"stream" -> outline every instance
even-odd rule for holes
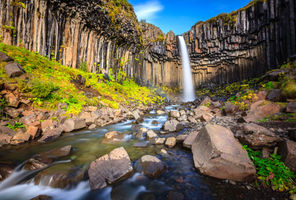
[[[2,163],[18,166],[10,176],[0,183],[0,200],[7,200],[30,199],[39,195],[47,195],[57,200],[63,200],[67,199],[76,200],[84,199],[125,200],[148,199],[166,199],[170,190],[172,196],[176,199],[210,199],[241,199],[242,194],[249,195],[250,192],[254,194],[254,199],[260,199],[261,193],[257,191],[251,191],[244,185],[233,185],[226,181],[216,179],[201,175],[195,170],[191,151],[184,149],[181,144],[172,149],[167,149],[168,155],[162,157],[159,153],[164,146],[149,145],[144,148],[137,148],[132,145],[138,142],[133,136],[132,120],[131,120],[93,130],[86,130],[63,135],[63,136],[51,142],[42,144],[33,142],[17,146],[13,146],[0,150],[0,164]],[[155,179],[148,178],[142,174],[135,172],[133,176],[116,184],[99,191],[91,191],[88,180],[85,176],[77,181],[62,183],[55,187],[53,184],[55,178],[52,174],[66,174],[73,173],[73,178],[81,171],[86,171],[90,162],[108,153],[115,148],[124,146],[133,163],[143,155],[155,155],[166,163],[169,168],[161,176]],[[56,161],[47,168],[41,171],[27,171],[22,168],[24,162],[39,153],[62,147],[67,145],[72,145],[72,151],[70,155]],[[167,114],[157,116],[153,110],[145,118],[141,126],[158,132],[168,118]],[[105,133],[115,130],[124,133],[124,142],[113,144],[101,144]],[[164,135],[167,137],[184,133],[186,129],[178,133]],[[178,106],[168,106],[165,110],[173,110]],[[157,125],[151,122],[158,121]],[[63,185],[62,190],[60,185]]]

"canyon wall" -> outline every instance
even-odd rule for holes
[[[87,65],[88,71],[95,73],[110,73],[110,68],[114,72],[125,69],[129,77],[133,77],[137,82],[148,85],[160,85],[181,88],[183,84],[182,69],[177,42],[177,38],[173,32],[165,34],[158,28],[150,24],[138,22],[131,5],[114,5],[115,1],[99,0],[74,0],[70,2],[65,0],[0,0],[0,40],[5,43],[24,47],[32,51],[38,52],[42,55],[58,60],[61,64],[76,68]],[[194,25],[191,30],[183,34],[189,50],[196,86],[210,86],[214,84],[223,84],[257,76],[272,68],[285,62],[289,59],[294,59],[296,54],[295,15],[296,5],[295,0],[256,0],[240,10],[227,14],[222,14],[205,22],[200,22]]]
[[[188,48],[196,86],[208,86],[238,81],[258,76],[271,69],[291,59],[295,59],[296,55],[296,34],[295,30],[296,24],[295,16],[296,10],[296,5],[295,0],[272,0],[262,1],[258,0],[253,2],[241,9],[228,14],[222,14],[215,17],[204,22],[199,22],[192,27],[191,30],[183,34],[185,38]],[[170,85],[182,88],[182,70],[177,46],[177,38],[171,33],[167,33],[165,41],[152,44],[146,55],[144,68],[158,68],[156,74],[163,78],[158,82],[162,84],[172,83]],[[155,83],[155,78],[147,80]],[[162,69],[167,70],[162,74]]]
[[[115,70],[121,67],[130,67],[135,55],[135,52],[139,52],[140,34],[137,19],[131,6],[126,8],[120,5],[114,5],[112,1],[98,0],[72,0],[74,1],[60,0],[0,0],[0,34],[2,42],[12,45],[21,46],[38,53],[51,59],[55,59],[64,65],[76,68],[87,66],[88,71],[95,73],[98,72],[103,73],[108,72],[112,69]],[[127,69],[132,74],[132,68]]]

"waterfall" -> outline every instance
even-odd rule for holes
[[[178,36],[180,49],[181,59],[182,57],[183,75],[183,101],[186,102],[194,101],[195,99],[195,94],[193,81],[192,77],[192,73],[190,63],[189,56],[185,41],[183,36]]]

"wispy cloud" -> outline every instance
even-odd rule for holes
[[[139,20],[145,20],[149,22],[154,21],[152,20],[156,18],[158,11],[159,13],[162,9],[163,11],[163,7],[158,1],[152,0],[154,1],[148,1],[144,3],[140,4],[134,6],[135,12]]]

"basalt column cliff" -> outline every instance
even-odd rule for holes
[[[112,68],[114,73],[120,69],[126,70],[128,76],[133,77],[140,83],[150,85],[163,85],[173,87],[182,88],[182,70],[177,42],[177,38],[173,32],[165,34],[158,28],[150,24],[138,23],[132,8],[129,4],[118,5],[112,1],[84,1],[74,0],[70,2],[58,0],[28,0],[24,1],[0,0],[0,34],[4,43],[23,46],[28,49],[58,60],[63,64],[77,68],[86,62],[89,71],[94,72],[109,73]],[[184,34],[191,60],[196,86],[219,84],[237,81],[256,76],[290,59],[294,59],[296,52],[295,15],[296,5],[295,0],[271,0],[263,1],[258,0],[252,2],[244,8],[229,14],[221,14],[205,22],[200,22],[194,25],[191,30]]]

